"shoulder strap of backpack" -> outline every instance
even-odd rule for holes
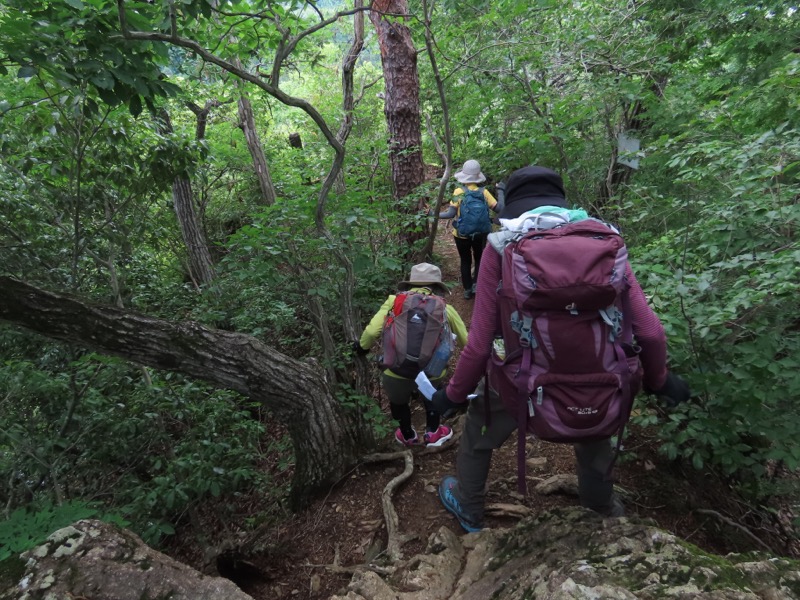
[[[509,244],[521,238],[522,234],[519,232],[515,232],[503,229],[489,234],[487,239],[489,243],[502,257],[505,247]]]
[[[408,292],[398,292],[395,297],[395,301],[391,310],[391,315],[395,316],[399,315],[402,311],[403,306],[409,294]]]

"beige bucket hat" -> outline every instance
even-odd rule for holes
[[[433,291],[442,294],[450,294],[449,290],[446,285],[442,283],[441,272],[440,268],[430,263],[420,263],[411,268],[409,279],[398,284],[398,289],[402,291],[415,287],[429,287]]]
[[[459,182],[464,184],[473,183],[478,184],[484,182],[486,179],[485,175],[481,172],[481,167],[478,160],[466,160],[460,172],[455,173],[454,178]]]

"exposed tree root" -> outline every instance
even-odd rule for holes
[[[409,449],[402,452],[373,454],[363,457],[361,462],[370,463],[380,462],[403,457],[405,465],[404,471],[387,484],[382,494],[382,504],[386,522],[388,539],[386,553],[392,563],[402,559],[402,545],[417,537],[399,533],[399,518],[392,502],[392,497],[396,489],[412,476],[414,468],[413,454]]]
[[[489,516],[511,517],[520,519],[530,515],[534,512],[529,507],[518,504],[495,503],[486,505],[485,511]]]
[[[323,568],[334,573],[353,575],[358,572],[365,571],[371,571],[381,575],[387,576],[393,574],[395,569],[391,567],[381,567],[376,565],[366,564],[358,564],[350,566],[342,566],[340,563],[340,555],[339,546],[336,545],[333,563],[329,564],[315,564],[306,562],[304,566],[314,568]]]
[[[716,511],[709,509],[694,509],[697,514],[712,516],[726,524],[744,533],[748,537],[757,543],[771,554],[779,554],[759,538],[747,528]]]
[[[372,571],[382,575],[392,574],[403,557],[402,546],[408,542],[417,538],[417,535],[410,535],[401,533],[398,515],[392,500],[395,491],[410,478],[414,470],[414,462],[412,450],[404,450],[395,452],[377,453],[361,457],[360,464],[373,464],[402,458],[405,466],[403,472],[388,482],[382,493],[382,504],[387,531],[387,547],[383,554],[387,556],[390,563],[395,566],[382,567],[371,564],[359,564],[347,566],[341,565],[338,545],[335,551],[334,561],[330,564],[315,564],[307,563],[306,566],[314,568],[324,568],[331,572],[346,574],[353,574],[360,571]],[[461,428],[454,428],[454,435],[452,440],[444,446],[425,448],[422,452],[429,454],[443,451],[453,447],[461,433]],[[513,509],[508,509],[510,514],[514,514]]]

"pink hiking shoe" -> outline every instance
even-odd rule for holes
[[[443,444],[453,436],[453,432],[451,427],[444,425],[440,425],[435,432],[426,432],[424,435],[424,439],[427,447],[437,447]]]
[[[415,430],[412,438],[406,439],[400,429],[401,428],[397,428],[395,432],[395,440],[400,444],[408,447],[420,445],[421,442]]]

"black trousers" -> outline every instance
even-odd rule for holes
[[[482,253],[487,241],[488,234],[480,234],[470,238],[463,238],[455,237],[455,243],[460,259],[460,268],[462,284],[465,290],[470,290],[477,280]],[[473,271],[472,266],[474,261],[475,266],[474,271],[475,277],[472,276]]]

